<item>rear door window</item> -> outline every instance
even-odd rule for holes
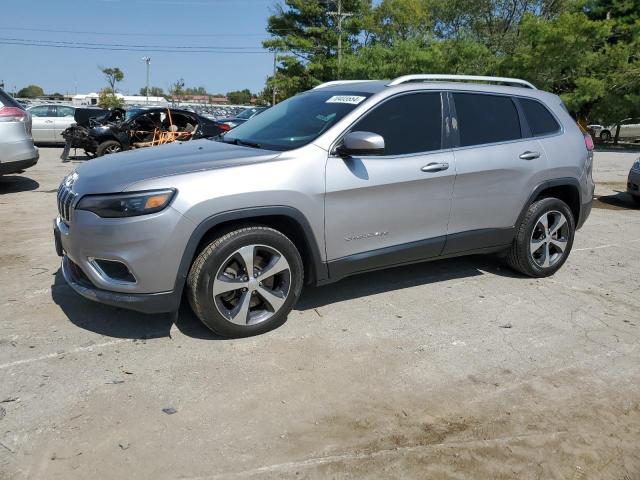
[[[534,136],[541,136],[551,134],[560,131],[560,126],[553,116],[544,105],[537,101],[529,99],[520,98],[519,101],[533,135]]]
[[[453,93],[460,139],[460,146],[469,146],[516,140],[522,138],[521,129],[518,112],[514,103],[510,97],[494,95],[467,93]]]
[[[377,107],[354,125],[349,131],[363,131],[375,133],[381,135],[385,141],[385,150],[384,155],[400,155],[432,151],[441,149],[442,109],[441,96],[439,92],[427,92],[402,95],[391,99]]]
[[[57,106],[57,116],[60,117],[74,117],[74,113],[75,111],[73,107],[63,106]]]

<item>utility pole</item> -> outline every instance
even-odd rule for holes
[[[342,49],[342,35],[343,31],[342,26],[343,19],[353,16],[353,13],[343,12],[342,7],[342,0],[337,0],[337,11],[331,11],[327,13],[330,15],[336,17],[338,36],[338,79],[340,79],[341,73]]]
[[[146,100],[147,106],[149,103],[149,99],[150,77],[150,66],[151,58],[149,57],[143,57],[142,59],[146,64]]]
[[[277,52],[278,51],[274,50],[273,63],[273,78],[272,99],[272,105],[273,107],[276,103],[276,85],[275,81],[277,73]]]

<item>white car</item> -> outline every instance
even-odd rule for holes
[[[66,105],[48,104],[42,104],[28,108],[28,110],[32,117],[33,125],[33,137],[34,143],[47,144],[57,143],[58,144],[64,144],[65,140],[61,135],[62,132],[76,122],[74,117],[75,111],[75,107]]]
[[[640,141],[640,118],[628,118],[620,121],[620,126],[619,139],[629,141]],[[615,137],[617,125],[613,125],[608,127],[601,127],[598,135],[601,140],[605,142],[611,141]]]

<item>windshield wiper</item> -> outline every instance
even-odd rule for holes
[[[222,134],[212,137],[213,140],[229,144],[232,144],[242,146],[247,146],[253,148],[257,148],[261,149],[263,145],[245,140],[237,139],[227,140]]]
[[[236,145],[240,145],[247,146],[252,148],[256,148],[260,149],[261,145],[260,144],[244,140],[238,139],[234,139],[230,142]]]

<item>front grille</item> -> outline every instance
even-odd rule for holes
[[[70,222],[72,214],[72,207],[76,194],[72,192],[73,191],[62,182],[58,190],[57,197],[57,201],[58,211],[61,218],[66,222]]]

